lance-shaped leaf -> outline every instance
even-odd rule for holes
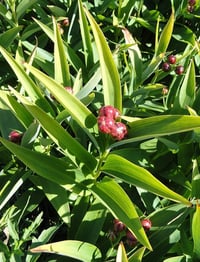
[[[90,169],[88,170],[93,170],[96,166],[96,160],[79,142],[75,139],[55,120],[38,107],[36,105],[32,104],[26,99],[17,92],[13,90],[13,92],[18,99],[23,103],[27,110],[31,113],[33,117],[37,119],[43,128],[49,135],[54,142],[70,157],[73,155],[72,159],[73,161],[76,157],[81,162],[86,165]]]
[[[8,149],[14,154],[28,167],[34,172],[43,177],[47,179],[64,187],[69,190],[82,190],[84,186],[80,186],[79,182],[83,179],[86,179],[81,174],[76,172],[70,168],[67,162],[58,158],[30,150],[0,137],[0,142]]]
[[[22,66],[23,65],[18,64],[15,60],[4,48],[0,47],[0,51],[15,73],[19,81],[22,85],[23,87],[26,91],[29,96],[32,100],[34,102],[37,104],[46,111],[50,112],[53,116],[54,113],[52,109],[45,98],[44,97],[40,89],[34,82],[26,73]]]
[[[161,115],[163,116],[158,116],[150,117],[143,119],[137,120],[133,122],[128,124],[130,127],[128,134],[129,139],[123,140],[115,143],[110,147],[113,148],[122,144],[129,143],[151,138],[156,137],[174,134],[193,130],[200,127],[200,118],[199,116],[177,115]]]
[[[200,259],[200,230],[199,232],[200,224],[200,206],[198,202],[197,202],[196,206],[196,210],[193,216],[192,221],[192,234],[194,246],[193,247],[193,251],[194,255],[193,256],[195,260],[193,261],[199,261]]]
[[[33,118],[29,112],[25,109],[23,105],[22,105],[12,96],[7,92],[3,91],[0,90],[0,101],[2,100],[9,108],[15,115],[19,121],[23,124],[24,127],[28,128],[28,126],[32,123],[33,119]]]
[[[104,36],[101,30],[96,22],[92,16],[87,9],[84,9],[92,29],[94,35],[95,41],[99,55],[100,64],[102,75],[103,86],[104,92],[104,103],[107,105],[111,105],[121,110],[122,106],[122,100],[121,89],[119,73],[118,72],[112,54]]]
[[[145,251],[145,247],[142,247],[137,250],[130,256],[128,261],[131,262],[142,262],[143,256]]]
[[[155,56],[156,56],[162,53],[165,53],[168,47],[169,43],[171,39],[174,26],[175,19],[174,12],[173,10],[171,14],[171,15],[167,23],[163,29],[158,42],[157,49],[156,51],[155,49]]]
[[[32,66],[26,65],[27,67],[30,71],[37,79],[43,83],[50,92],[56,99],[56,100],[60,102],[70,114],[77,122],[78,124],[84,128],[90,128],[92,129],[96,123],[96,118],[87,107],[83,104],[73,95],[66,91],[64,87],[57,83],[56,81]]]
[[[79,11],[80,27],[82,39],[83,47],[84,51],[85,61],[86,67],[91,68],[91,67],[93,63],[93,53],[91,41],[90,36],[89,29],[86,18],[83,7],[82,2],[81,0],[78,1]]]
[[[117,218],[121,221],[131,230],[138,240],[142,244],[149,249],[152,250],[151,246],[143,228],[141,225],[141,223],[135,208],[132,202],[126,193],[118,183],[112,179],[108,178],[109,177],[104,177],[104,179],[100,182],[93,185],[90,189],[93,194],[106,206],[113,215],[113,216]]]
[[[70,77],[69,67],[67,59],[65,52],[64,47],[58,26],[56,21],[53,17],[54,35],[54,68],[55,78],[56,82],[57,82],[65,86],[71,86],[71,82]]]
[[[98,262],[102,261],[102,256],[100,250],[95,246],[89,243],[75,240],[67,240],[65,241],[61,241],[43,245],[33,248],[30,251],[34,253],[42,252],[45,253],[52,253],[60,255],[66,256],[86,262]]]
[[[162,196],[162,197],[170,199],[177,202],[180,202],[186,205],[190,206],[191,204],[189,201],[182,196],[171,190],[157,179],[148,171],[140,166],[136,165],[122,157],[118,155],[112,154],[110,154],[106,160],[106,161],[103,167],[102,166],[102,171],[113,176],[118,178],[125,182],[136,186],[144,189],[155,194]]]
[[[4,47],[4,48],[8,48],[8,47],[15,39],[18,33],[21,31],[22,27],[20,26],[16,27],[10,29],[6,31],[0,35],[0,45]]]
[[[116,259],[116,262],[128,262],[128,260],[125,248],[124,247],[123,242],[120,242],[119,246],[118,247]]]
[[[191,60],[184,78],[183,82],[181,86],[179,97],[179,103],[182,108],[186,108],[186,106],[192,106],[193,103],[195,98],[195,90],[196,86],[195,75],[195,69],[193,60]]]

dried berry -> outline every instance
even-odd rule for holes
[[[163,87],[162,92],[163,95],[167,95],[169,91],[167,87]]]
[[[116,122],[115,125],[114,129],[112,129],[112,133],[111,134],[114,139],[118,140],[122,140],[127,134],[127,128],[125,124],[121,122]]]
[[[165,72],[169,72],[171,69],[171,67],[169,63],[165,62],[162,64],[162,70]]]
[[[170,55],[170,57],[169,55],[167,59],[168,63],[173,64],[177,63],[176,62],[176,56],[172,55]]]
[[[115,219],[114,222],[114,230],[116,233],[123,232],[121,231],[125,230],[126,227],[125,224],[118,219]]]
[[[110,134],[112,133],[114,128],[115,128],[115,123],[114,119],[107,117],[103,116],[99,116],[98,119],[98,123],[99,131],[106,134]]]
[[[23,134],[15,130],[14,130],[10,132],[9,136],[9,140],[14,143],[19,144],[20,144],[22,137]]]
[[[150,229],[152,225],[152,223],[150,219],[143,219],[141,222],[142,225],[145,231],[151,230]]]
[[[120,117],[120,113],[118,109],[117,109],[112,106],[108,106],[110,105],[106,106],[103,106],[99,111],[99,116],[103,116],[107,117],[112,118],[115,120],[119,118]]]
[[[73,90],[72,87],[68,86],[66,86],[65,89],[71,94],[73,94]]]
[[[196,7],[192,5],[188,5],[187,8],[187,10],[189,13],[193,13],[195,8]]]
[[[176,74],[180,75],[183,74],[184,70],[184,67],[182,65],[178,65],[180,66],[177,66],[175,70]]]

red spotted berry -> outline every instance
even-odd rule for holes
[[[121,122],[116,122],[115,125],[114,129],[112,129],[112,133],[111,134],[114,139],[118,140],[122,140],[127,134],[127,128],[125,124]]]
[[[141,222],[142,225],[145,231],[151,230],[150,229],[152,225],[152,223],[150,219],[143,219]]]
[[[183,74],[184,70],[184,67],[181,65],[180,65],[176,67],[175,71],[177,75],[179,75]]]
[[[171,67],[169,63],[165,62],[162,64],[162,70],[165,72],[169,72],[171,69]]]
[[[134,247],[137,243],[137,239],[133,234],[131,231],[127,230],[126,235],[126,242],[129,246]]]
[[[103,116],[114,119],[115,120],[119,118],[120,117],[120,113],[118,109],[117,109],[112,106],[108,106],[110,105],[106,106],[103,106],[99,111],[99,116]]]
[[[169,55],[167,59],[168,63],[173,64],[177,63],[176,62],[176,56],[172,55],[170,55],[170,57]]]
[[[115,127],[115,123],[114,119],[107,117],[103,116],[99,116],[98,119],[98,123],[99,131],[106,134],[111,134],[112,131]]]
[[[118,233],[124,231],[126,227],[125,224],[118,219],[115,219],[114,222],[114,232]]]
[[[15,130],[14,130],[10,132],[9,136],[9,140],[14,143],[19,144],[20,144],[22,137],[22,133],[19,132]]]

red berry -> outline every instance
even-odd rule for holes
[[[162,64],[162,70],[165,72],[169,72],[171,69],[171,67],[169,63],[165,62]]]
[[[147,219],[143,219],[141,222],[142,225],[145,231],[151,230],[150,229],[152,225],[152,224],[151,220]]]
[[[117,233],[121,232],[126,228],[125,224],[118,219],[115,219],[114,222],[114,231]]]
[[[99,131],[106,134],[111,134],[112,131],[114,127],[115,129],[115,123],[114,119],[107,117],[103,116],[99,116],[98,119],[98,123]]]
[[[183,74],[184,70],[184,67],[182,65],[178,65],[180,66],[177,66],[175,70],[176,74],[180,75]]]
[[[167,87],[163,87],[162,92],[163,95],[167,95],[169,90],[168,89]]]
[[[196,0],[188,0],[188,4],[191,6],[194,6],[196,4]]]
[[[13,130],[11,133],[10,131],[9,138],[10,141],[15,143],[18,144],[21,142],[22,137],[22,133],[21,133],[17,131]]]
[[[68,27],[69,25],[69,18],[67,18],[62,21],[62,25],[65,27]]]
[[[131,231],[127,230],[126,235],[126,243],[130,246],[132,247],[136,245],[137,241],[137,239],[133,234]]]
[[[121,122],[117,122],[116,121],[115,126],[112,130],[111,134],[114,139],[118,140],[122,140],[127,134],[127,128],[125,124]]]
[[[112,118],[115,120],[119,118],[120,117],[120,113],[118,109],[117,109],[112,106],[108,106],[110,105],[106,106],[103,106],[99,111],[99,116],[103,116],[107,117]]]
[[[168,56],[168,59],[167,59],[170,64],[175,64],[176,62],[176,57],[173,55]]]

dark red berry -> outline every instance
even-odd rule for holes
[[[188,4],[191,6],[194,6],[196,4],[196,0],[188,0]]]
[[[103,116],[99,116],[98,119],[97,123],[98,122],[99,131],[106,134],[111,134],[113,129],[115,128],[115,123],[114,119],[107,117]]]
[[[134,234],[133,236],[133,233],[131,231],[127,230],[126,235],[126,243],[130,246],[132,247],[136,245],[137,243],[137,238],[136,238]]]
[[[172,55],[168,56],[168,60],[167,58],[168,63],[173,64],[177,63],[176,62],[176,56]]]
[[[165,62],[162,64],[162,70],[165,72],[169,72],[171,69],[171,67],[169,63]]]
[[[152,223],[150,219],[143,219],[141,222],[142,225],[145,231],[151,230],[150,229],[152,225]]]
[[[179,75],[183,74],[184,70],[184,67],[181,65],[180,65],[176,67],[175,71],[177,75]]]
[[[127,128],[125,124],[121,122],[117,122],[116,121],[115,126],[112,130],[111,134],[114,139],[118,140],[122,140],[127,134]]]
[[[14,143],[19,144],[20,144],[22,137],[22,133],[19,132],[15,130],[14,130],[10,132],[9,136],[9,140]]]
[[[118,109],[117,109],[112,106],[108,105],[109,106],[103,106],[99,111],[99,116],[103,116],[107,117],[112,118],[115,120],[119,118],[120,117],[120,113]]]
[[[117,233],[121,232],[126,228],[125,224],[118,219],[115,219],[114,222],[114,231]]]

